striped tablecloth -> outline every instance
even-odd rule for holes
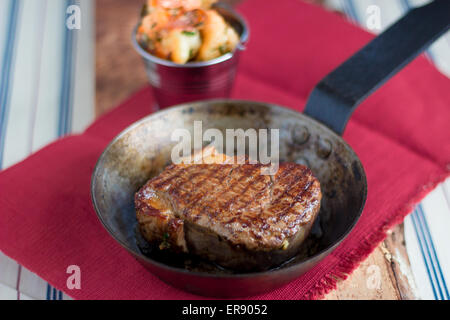
[[[83,130],[94,118],[95,71],[94,40],[94,0],[0,0],[0,7],[0,139],[0,168],[5,168],[23,159],[33,152],[61,136]],[[58,291],[37,276],[0,253],[0,299],[67,299],[63,292]],[[65,22],[73,12],[66,9],[76,4],[81,10],[81,29],[68,29]]]
[[[95,87],[94,70],[94,2],[89,0],[1,0],[0,8],[0,168],[5,168],[25,158],[31,153],[61,136],[82,130],[93,120]],[[450,251],[444,247],[450,240],[450,179],[431,192],[405,221],[406,244],[418,297],[425,299],[449,299],[447,284],[450,280]],[[329,8],[343,12],[349,20],[377,34],[391,24],[412,7],[426,3],[428,0],[327,0],[326,4]],[[25,268],[0,253],[0,299],[71,299]],[[450,77],[450,34],[447,34],[427,50],[426,56],[443,73]],[[70,30],[66,27],[67,9],[76,4],[81,10],[81,29]]]

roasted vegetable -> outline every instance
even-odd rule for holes
[[[211,6],[217,0],[148,0],[142,10],[140,23],[136,37],[141,46],[150,53],[161,58],[182,64],[195,60],[204,61],[216,58],[228,52],[233,52],[239,41],[239,37],[236,32]]]

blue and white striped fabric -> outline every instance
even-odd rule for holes
[[[450,300],[449,290],[450,280],[450,252],[447,247],[450,242],[449,226],[450,228],[450,178],[445,183],[441,185],[425,198],[422,202],[405,221],[405,241],[415,281],[418,296],[425,299]]]
[[[20,161],[45,145],[66,134],[82,131],[94,118],[95,71],[94,60],[94,2],[89,0],[0,0],[0,165],[0,169],[6,168]],[[0,299],[41,299],[58,300],[69,298],[34,274],[0,253]],[[66,26],[66,19],[72,14],[66,12],[70,5],[78,5],[81,11],[81,29],[69,30]]]
[[[450,272],[450,251],[447,247],[450,242],[450,178],[439,186],[425,198],[405,220],[405,240],[414,280],[416,298],[426,299],[449,300]],[[331,8],[342,12],[353,22],[373,32],[379,33],[391,24],[413,7],[420,6],[430,2],[430,0],[327,0],[327,5]],[[435,65],[437,69],[450,78],[450,33],[447,33],[432,45],[425,53],[426,57]],[[373,7],[379,9],[381,30],[369,28],[368,17],[374,12]]]

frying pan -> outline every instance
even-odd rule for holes
[[[149,270],[164,281],[180,289],[206,296],[226,297],[249,296],[272,290],[286,284],[309,270],[334,250],[352,230],[362,213],[367,193],[367,184],[364,169],[357,156],[341,136],[352,112],[359,103],[408,63],[449,28],[450,16],[450,0],[437,0],[423,7],[412,10],[405,16],[323,79],[312,91],[303,114],[267,103],[236,100],[217,100],[189,103],[170,108],[153,114],[132,125],[117,136],[108,146],[100,157],[92,175],[91,194],[94,207],[101,222],[111,236]],[[312,234],[314,249],[305,251],[278,268],[264,272],[234,274],[199,268],[189,269],[148,255],[140,244],[137,231],[133,198],[136,191],[150,178],[162,171],[170,162],[171,149],[177,143],[171,140],[171,133],[179,127],[193,132],[193,120],[202,120],[204,129],[216,128],[225,132],[226,128],[259,129],[275,128],[280,130],[280,160],[307,164],[320,181],[323,197],[319,218]]]

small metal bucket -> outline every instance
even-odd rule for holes
[[[132,40],[135,49],[143,58],[150,83],[153,90],[159,109],[178,104],[193,101],[216,98],[229,98],[237,70],[240,51],[245,50],[245,45],[248,40],[249,34],[249,30],[247,24],[243,18],[231,8],[227,6],[218,5],[214,7],[237,32],[240,36],[240,42],[234,52],[226,54],[212,60],[201,62],[189,62],[185,64],[177,64],[167,60],[161,59],[152,55],[143,49],[138,43],[136,39],[137,26],[133,31]]]

